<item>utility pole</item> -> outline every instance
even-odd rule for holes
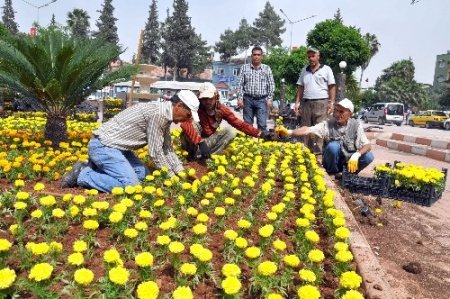
[[[37,9],[37,24],[39,24],[39,12],[41,8],[49,6],[51,4],[56,2],[58,0],[52,0],[44,4],[40,5],[39,6],[32,3],[26,0],[21,0],[25,3]]]
[[[137,54],[135,62],[135,66],[138,67],[139,63],[140,65],[141,57],[142,47],[144,35],[144,30],[141,30],[140,36],[138,44]],[[135,82],[136,78],[136,76],[133,76],[131,83],[131,89],[129,95],[128,103],[127,107],[131,107],[133,99],[134,89]]]
[[[293,50],[292,49],[292,39],[293,29],[293,25],[302,21],[304,21],[315,17],[318,15],[312,15],[308,17],[294,21],[291,20],[281,8],[280,11],[284,16],[285,16],[287,20],[290,25],[290,38],[289,51]]]

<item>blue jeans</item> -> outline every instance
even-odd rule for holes
[[[254,121],[254,117],[256,116],[257,123],[258,129],[263,130],[261,131],[267,132],[267,114],[268,116],[267,108],[266,97],[262,98],[255,98],[248,96],[244,95],[243,99],[244,103],[243,112],[243,118],[246,123],[253,125]]]
[[[132,151],[123,151],[103,145],[97,137],[93,137],[90,141],[88,145],[89,160],[95,165],[93,168],[88,166],[81,171],[77,180],[78,185],[87,188],[93,188],[105,192],[109,192],[115,187],[124,187],[130,185],[137,185],[140,181],[144,179],[149,172],[146,166],[136,157]]]
[[[328,173],[338,173],[343,171],[344,164],[347,162],[345,157],[341,151],[341,147],[340,142],[336,141],[332,141],[327,144],[323,153],[323,157],[322,162],[323,166]],[[357,172],[359,172],[370,164],[374,159],[374,155],[370,152],[361,155],[359,159],[358,164],[358,168]]]

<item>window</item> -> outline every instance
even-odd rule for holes
[[[239,76],[240,68],[234,68],[233,71],[233,75],[235,76]]]
[[[223,68],[218,68],[218,74],[220,75],[224,75],[225,71]]]
[[[441,60],[439,64],[440,69],[441,68],[444,68],[446,66],[446,62],[443,60]]]

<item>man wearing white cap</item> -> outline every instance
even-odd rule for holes
[[[341,173],[346,162],[349,172],[359,172],[373,161],[374,157],[370,151],[371,147],[369,140],[365,134],[361,124],[358,120],[351,118],[354,109],[354,105],[349,99],[345,98],[335,106],[333,114],[333,119],[327,120],[311,127],[304,126],[294,130],[287,130],[284,128],[277,130],[281,136],[302,136],[312,134],[324,139],[326,145],[324,150],[322,164],[326,171],[331,174]]]
[[[148,145],[148,152],[157,168],[167,167],[169,177],[185,169],[173,149],[171,141],[170,126],[172,122],[179,123],[193,119],[198,121],[198,113],[199,101],[194,93],[188,90],[182,90],[172,97],[171,101],[142,103],[132,106],[121,112],[93,132],[94,136],[88,143],[89,163],[77,162],[71,171],[63,176],[61,183],[62,188],[81,186],[107,192],[111,191],[114,187],[123,187],[137,184],[144,179],[148,172],[144,164],[134,155],[133,151]]]
[[[219,152],[227,146],[235,138],[236,134],[234,128],[226,127],[218,130],[222,120],[226,121],[233,127],[249,136],[263,138],[270,141],[272,133],[262,131],[243,121],[237,118],[232,111],[219,102],[219,95],[214,85],[209,82],[205,82],[199,91],[199,97],[200,105],[198,111],[200,122],[185,121],[180,125],[184,133],[181,136],[182,148],[188,151],[189,155],[188,159],[193,159],[202,158],[207,159],[212,154]]]

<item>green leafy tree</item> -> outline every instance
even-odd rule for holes
[[[57,26],[56,17],[55,19],[55,14],[52,14],[52,17],[50,22],[49,27],[55,27]]]
[[[361,87],[364,71],[366,70],[371,60],[378,52],[381,45],[378,41],[376,35],[368,33],[365,34],[364,38],[368,45],[370,54],[368,60],[361,65],[361,71],[359,83],[359,87]]]
[[[237,51],[238,43],[234,32],[230,29],[226,29],[220,36],[220,40],[219,41],[215,43],[215,48],[214,46],[215,51],[219,53],[221,61],[228,62],[230,61],[231,57],[237,55]]]
[[[94,32],[93,35],[95,37],[106,41],[114,45],[118,45],[119,41],[116,24],[117,18],[114,17],[114,8],[112,4],[112,0],[104,0],[104,4],[102,5],[102,9],[100,13],[99,19],[96,21],[96,25],[99,31]]]
[[[334,20],[326,20],[319,23],[307,34],[307,44],[320,50],[323,63],[329,65],[333,70],[335,74],[339,72],[339,61],[347,61],[347,67],[345,71],[349,77],[356,69],[356,68],[362,66],[369,59],[370,55],[369,48],[365,40],[362,36],[359,29],[353,27],[349,27],[338,21]]]
[[[160,28],[158,20],[157,5],[156,0],[152,0],[150,7],[148,20],[147,20],[144,31],[144,37],[142,47],[142,62],[149,64],[155,64],[159,63],[161,54],[160,55],[161,43],[161,35]]]
[[[259,13],[259,17],[255,19],[253,24],[255,29],[255,39],[259,44],[264,45],[267,52],[270,46],[271,47],[281,46],[282,41],[281,36],[286,30],[284,27],[285,20],[280,17],[275,11],[273,7],[270,2],[266,2],[265,7],[263,11]]]
[[[340,23],[343,23],[343,19],[341,13],[340,8],[338,8],[334,16],[334,20]]]
[[[74,107],[79,104],[91,93],[118,80],[122,81],[127,79],[137,71],[133,66],[122,67],[115,71],[106,72],[110,63],[123,51],[118,47],[97,39],[80,40],[65,35],[62,31],[51,28],[47,30],[41,29],[35,37],[24,36],[10,41],[0,40],[0,88],[7,88],[19,95],[23,99],[27,99],[40,104],[46,113],[47,120],[45,128],[45,138],[52,141],[53,146],[57,147],[61,141],[67,141],[66,117],[74,111]]]
[[[12,6],[12,0],[5,0],[5,4],[3,7],[3,11],[2,20],[3,22],[5,27],[13,34],[17,34],[18,32],[18,26],[16,22],[15,21],[15,13]]]
[[[378,93],[379,100],[385,101],[400,102],[408,106],[417,107],[420,109],[424,109],[430,105],[429,97],[426,92],[423,85],[414,80],[414,75],[415,69],[413,61],[410,59],[406,59],[394,63],[383,71],[381,76],[376,80],[375,89]]]
[[[203,72],[207,66],[211,64],[211,55],[212,57],[211,47],[208,46],[206,41],[201,38],[203,37],[199,34],[194,34],[192,41],[193,41],[193,55],[191,60],[187,67],[188,71],[188,76],[195,75],[199,74]]]
[[[67,25],[73,37],[80,38],[88,38],[88,36],[90,28],[89,17],[88,12],[82,9],[75,8],[75,9],[67,14]]]

